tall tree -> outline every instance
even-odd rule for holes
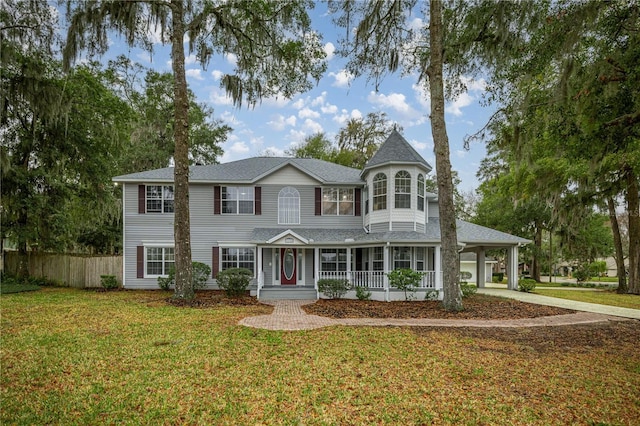
[[[170,44],[174,81],[174,151],[175,219],[174,224],[176,281],[174,298],[191,299],[195,296],[192,281],[189,203],[189,102],[185,73],[185,55],[184,38],[188,36],[188,51],[194,52],[202,65],[206,66],[215,54],[235,54],[238,59],[234,73],[222,76],[221,83],[236,105],[240,106],[245,99],[251,106],[264,97],[280,94],[287,97],[311,87],[310,76],[317,81],[326,68],[319,37],[310,30],[310,20],[306,10],[314,6],[309,0],[285,1],[251,0],[227,2],[208,0],[179,0],[122,2],[105,0],[85,3],[69,0],[68,5],[69,25],[64,53],[65,64],[69,64],[84,49],[101,53],[108,49],[108,30],[122,33],[130,46],[138,45],[152,51],[150,36],[154,30],[160,29],[162,41]]]
[[[402,133],[402,128],[395,123],[389,121],[385,112],[372,112],[363,117],[349,119],[336,136],[336,140],[339,150],[339,155],[343,158],[348,159],[349,164],[343,164],[356,168],[363,169],[366,163],[373,155],[379,147],[389,135],[394,128]]]

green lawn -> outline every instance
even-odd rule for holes
[[[612,291],[600,290],[587,290],[583,291],[579,290],[543,289],[536,289],[535,293],[542,295],[584,302],[629,308],[640,309],[640,296],[636,295],[622,294],[618,294]]]
[[[251,329],[236,325],[240,318],[269,311],[261,307],[179,308],[162,303],[169,293],[133,291],[99,292],[59,288],[45,288],[37,292],[3,295],[0,299],[1,318],[0,341],[0,424],[100,425],[105,424],[301,424],[316,425],[351,424],[490,424],[494,425],[634,424],[640,416],[640,364],[636,349],[638,337],[599,344],[588,329],[585,348],[578,341],[549,345],[548,327],[515,331],[519,340],[503,340],[483,330],[468,334],[464,330],[356,327],[334,327],[310,331],[282,332]],[[632,323],[614,323],[605,326],[638,330]],[[547,349],[541,350],[529,340],[542,342]]]

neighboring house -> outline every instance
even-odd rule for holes
[[[425,176],[433,169],[398,132],[393,131],[362,171],[315,159],[285,158],[251,158],[223,164],[190,167],[190,202],[192,259],[212,266],[212,276],[207,287],[216,288],[215,275],[223,269],[241,267],[253,270],[252,293],[261,298],[318,298],[317,281],[323,278],[346,278],[354,285],[368,288],[375,300],[392,300],[404,297],[404,293],[390,288],[386,273],[397,268],[410,268],[424,273],[419,292],[424,293],[442,288],[440,229],[436,196],[425,191]],[[174,263],[173,168],[166,168],[115,177],[114,181],[122,185],[123,195],[124,250],[123,283],[125,288],[156,289],[158,277],[166,275]],[[485,276],[484,251],[489,248],[507,248],[509,265],[518,266],[518,246],[530,242],[526,239],[458,220],[458,243],[461,251],[475,251],[478,257],[476,276]],[[510,276],[510,289],[517,287],[517,269]]]

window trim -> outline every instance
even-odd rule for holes
[[[355,203],[356,192],[354,188],[328,187],[323,187],[322,190],[322,211],[321,209],[322,216],[355,216]],[[340,214],[341,208],[340,209],[341,203],[351,203],[351,214]],[[335,203],[336,213],[325,213],[325,203]],[[336,191],[336,200],[325,200],[325,190]],[[351,201],[341,201],[342,191],[351,193]]]
[[[175,206],[175,189],[174,185],[158,184],[144,184],[144,214],[174,214]],[[149,198],[149,187],[160,187],[160,198]],[[149,201],[160,201],[160,210],[149,210]],[[174,196],[171,198],[166,198],[165,188],[171,188],[171,194]],[[169,200],[171,203],[171,211],[165,211],[168,205]]]
[[[174,251],[173,256],[173,264],[175,267],[175,246],[172,244],[144,244],[144,270],[144,278],[149,278],[168,277],[169,271],[166,267],[167,262],[166,255],[166,249],[171,249]],[[148,271],[149,257],[148,259],[149,253],[148,249],[162,249],[162,266],[163,274],[149,274]]]
[[[256,208],[255,193],[255,188],[250,186],[221,186],[220,195],[220,211],[222,215],[255,215]],[[251,212],[240,212],[240,202],[251,202],[252,210]],[[235,202],[235,212],[225,212],[225,203],[229,203],[231,202]],[[229,199],[224,197],[228,194],[227,188],[234,188],[236,192],[236,198]],[[239,197],[241,189],[246,189],[246,192],[251,199],[241,199]]]
[[[411,209],[411,175],[408,171],[404,170],[400,170],[395,174],[394,183],[394,208],[399,209]],[[404,202],[408,202],[408,206],[399,206],[399,201],[401,200]]]
[[[319,255],[320,268],[320,272],[346,272],[348,269],[348,256],[347,252],[348,248],[321,248]],[[323,253],[335,254],[335,261],[323,261]],[[325,270],[323,266],[325,264],[334,264],[336,268],[335,270]],[[344,261],[340,261],[340,256],[341,252],[344,252]],[[340,264],[344,264],[344,270],[341,270],[339,266]]]
[[[373,179],[373,193],[371,198],[372,200],[372,211],[376,211],[385,210],[388,208],[387,192],[387,177],[385,173],[377,173]]]
[[[300,225],[300,194],[298,190],[291,186],[286,186],[281,189],[278,194],[278,225]],[[295,200],[296,206],[288,205],[283,206],[282,203],[286,200]],[[289,211],[293,206],[296,211]],[[295,217],[291,217],[295,215]],[[283,220],[288,219],[290,220]]]
[[[425,182],[424,175],[420,173],[417,177],[417,210],[424,212],[425,210]]]
[[[219,271],[223,271],[228,269],[237,268],[241,268],[240,263],[248,263],[245,261],[241,261],[239,252],[237,255],[237,259],[234,261],[225,260],[225,256],[228,255],[228,250],[239,250],[244,249],[252,251],[252,265],[253,278],[256,278],[257,258],[256,260],[257,251],[255,246],[246,246],[228,245],[223,246],[219,246]],[[225,267],[225,263],[230,263],[232,262],[236,264],[231,267]]]

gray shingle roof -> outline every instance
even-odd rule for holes
[[[381,165],[395,163],[415,163],[424,166],[427,170],[427,172],[433,169],[424,159],[406,140],[398,131],[394,130],[364,167],[363,174],[370,169]]]
[[[362,229],[325,229],[303,228],[291,228],[295,233],[308,240],[313,244],[345,244],[346,240],[351,240],[355,243],[365,244],[378,242],[385,243],[440,243],[440,227],[438,218],[430,218],[426,225],[424,233],[412,231],[393,231],[377,233],[367,233]],[[506,245],[525,244],[531,242],[529,240],[471,223],[458,220],[457,225],[458,242],[467,245]],[[255,228],[253,233],[251,241],[258,244],[263,243],[284,232],[289,228]]]
[[[203,166],[190,166],[190,181],[201,183],[254,183],[289,164],[304,173],[324,184],[364,184],[360,176],[360,170],[351,168],[317,159],[309,159],[278,157],[255,157],[227,163]],[[117,182],[173,182],[174,168],[163,168],[148,171],[119,176],[112,179]]]

